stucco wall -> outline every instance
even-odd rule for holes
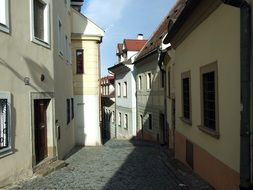
[[[54,55],[54,72],[55,78],[54,82],[55,88],[55,119],[58,120],[59,124],[61,127],[61,137],[58,141],[58,154],[59,158],[63,158],[74,146],[75,143],[74,138],[74,120],[71,120],[69,124],[67,124],[67,105],[66,100],[69,98],[73,98],[72,65],[67,63],[66,58],[60,55],[58,45],[59,44],[58,39],[58,18],[60,18],[62,25],[63,35],[67,35],[70,44],[71,35],[70,37],[71,31],[71,17],[70,13],[63,2],[60,0],[53,0],[53,7],[54,8],[53,15],[53,21],[52,23],[53,27],[53,31],[54,37],[53,35],[54,49],[53,47]]]
[[[100,102],[100,95],[99,80],[100,76],[99,55],[99,49],[100,47],[96,38],[92,40],[88,39],[84,36],[80,36],[79,38],[72,38],[72,44],[73,76],[74,90],[76,110],[76,119],[77,121],[75,135],[76,133],[76,142],[78,145],[93,146],[100,145],[101,143],[99,118],[100,110],[99,112]],[[76,74],[76,49],[84,49],[84,74]]]
[[[182,42],[176,50],[175,69],[175,86],[176,108],[176,120],[177,126],[176,130],[182,134],[194,143],[198,145],[220,161],[239,173],[240,147],[240,72],[239,74],[240,66],[240,10],[236,8],[222,4]],[[218,68],[218,92],[219,112],[219,128],[220,138],[217,139],[199,130],[197,126],[201,124],[200,87],[200,67],[214,62],[217,62]],[[190,126],[179,119],[182,115],[181,88],[181,73],[190,71],[191,75],[192,126]]]
[[[115,103],[116,109],[116,122],[117,138],[130,138],[135,135],[136,135],[136,100],[135,91],[136,93],[135,84],[134,73],[133,68],[134,70],[133,65],[129,65],[125,66],[128,67],[130,71],[126,72],[120,72],[115,74],[115,95],[116,99]],[[124,115],[127,114],[128,116],[128,127],[126,130],[123,125],[124,121]],[[124,82],[127,82],[127,97],[124,97],[123,94]],[[118,115],[119,111],[121,114],[121,118],[122,124],[119,128],[118,123]],[[121,85],[121,96],[117,96],[118,87],[118,83],[122,84]]]
[[[9,35],[0,31],[0,43],[2,46],[0,53],[0,74],[1,78],[0,87],[0,91],[7,91],[11,93],[11,132],[13,153],[4,157],[0,157],[1,168],[0,177],[0,186],[15,180],[29,176],[32,174],[32,138],[31,115],[31,92],[53,92],[54,88],[53,55],[52,48],[46,48],[32,42],[31,40],[30,5],[30,1],[18,1],[10,0],[10,16],[11,14],[10,31]],[[28,77],[30,80],[30,85],[24,85],[24,77]],[[39,81],[42,73],[45,77],[45,81]]]
[[[161,142],[162,135],[162,131],[160,127],[160,114],[164,114],[164,88],[161,87],[161,73],[158,65],[157,58],[158,54],[153,54],[143,60],[135,65],[136,71],[136,77],[137,85],[136,83],[137,95],[137,122],[140,126],[140,115],[143,115],[144,132],[148,134],[153,138],[148,140],[151,140]],[[152,72],[152,79],[151,90],[147,89],[147,74]],[[152,114],[152,119],[153,129],[151,130],[148,129],[148,114]],[[142,90],[139,90],[138,86],[139,84],[139,76],[143,77],[142,78]],[[139,130],[142,127],[138,126]],[[159,135],[159,139],[157,139],[158,137]]]

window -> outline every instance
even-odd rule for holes
[[[165,72],[163,71],[159,72],[161,73],[160,76],[161,76],[160,81],[161,79],[161,88],[164,88],[165,84]]]
[[[1,30],[8,33],[9,31],[9,0],[0,0],[0,30]]]
[[[68,64],[71,64],[71,56],[70,47],[69,40],[67,35],[65,35],[65,57]]]
[[[128,115],[126,113],[124,116],[124,128],[127,129],[128,127]]]
[[[218,130],[218,104],[217,102],[218,98],[217,91],[218,87],[217,80],[217,63],[215,63],[205,66],[200,69],[201,75],[201,108],[202,122],[201,129],[206,130],[204,131],[208,132],[216,137],[219,137]]]
[[[70,99],[67,99],[67,124],[71,123],[70,122],[70,119],[71,115],[70,114],[71,110],[70,105]]]
[[[127,97],[127,82],[124,82],[123,95],[125,97]]]
[[[49,3],[47,3],[47,0],[31,0],[32,4],[32,8],[31,13],[32,11],[33,27],[32,33],[33,35],[33,41],[40,44],[44,45],[48,45],[49,43],[49,35],[50,31],[49,22]]]
[[[168,81],[168,96],[170,99],[171,95],[170,96],[171,93],[171,87],[170,83],[171,79],[170,78],[171,76],[169,75],[171,75],[169,70],[167,74],[168,76],[167,75]]]
[[[111,120],[113,124],[115,121],[115,113],[116,112],[112,111],[112,115]]]
[[[142,90],[142,76],[140,76],[142,75],[138,76],[138,90]]]
[[[121,95],[121,85],[122,84],[118,83],[117,88],[117,96],[120,97]]]
[[[139,129],[141,130],[143,127],[143,115],[140,115],[139,118]]]
[[[182,73],[181,77],[182,87],[182,119],[186,122],[191,122],[191,94],[190,87],[191,89],[190,82],[191,82],[190,77],[190,72],[184,72],[186,73]]]
[[[120,128],[121,124],[121,113],[119,111],[118,116],[118,125]]]
[[[150,90],[151,89],[152,79],[152,75],[153,74],[149,73],[147,75],[147,90]]]
[[[64,55],[63,50],[64,52],[63,34],[62,23],[60,19],[58,17],[58,50],[60,55],[63,56]]]
[[[0,153],[3,152],[7,151],[11,149],[11,122],[10,124],[11,118],[10,99],[10,93],[6,92],[0,92]]]
[[[84,74],[84,66],[83,55],[83,51],[85,50],[81,49],[77,49],[76,52],[76,73],[79,74]]]
[[[71,114],[72,112],[71,116],[72,120],[74,117],[74,98],[71,98]]]
[[[149,125],[148,127],[151,131],[152,129],[152,114],[148,114],[148,123]]]

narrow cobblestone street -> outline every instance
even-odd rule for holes
[[[93,189],[95,190],[100,189],[105,190],[113,189],[117,190],[132,189],[153,189],[157,190],[162,189],[180,190],[182,189],[207,190],[212,189],[207,183],[200,179],[188,169],[174,159],[166,152],[165,147],[146,142],[134,141],[112,140],[107,142],[104,146],[98,147],[89,147],[81,148],[74,154],[67,159],[68,166],[61,169],[44,177],[38,177],[16,184],[8,189]]]

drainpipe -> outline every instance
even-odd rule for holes
[[[247,1],[243,0],[223,0],[224,3],[233,6],[240,8],[240,27],[241,31],[240,38],[241,43],[240,46],[240,52],[241,56],[240,61],[241,62],[240,67],[240,74],[241,80],[240,78],[241,92],[241,113],[240,134],[241,138],[240,139],[240,189],[243,190],[249,189],[251,185],[251,163],[250,136],[250,95],[251,89],[250,84],[251,72],[250,74],[251,66],[251,12],[251,8]]]
[[[167,84],[166,73],[166,69],[164,65],[164,58],[167,51],[167,49],[163,50],[162,47],[159,47],[158,50],[158,64],[159,68],[164,75],[165,75],[163,80],[164,80],[164,121],[163,125],[165,128],[165,130],[163,128],[163,133],[165,133],[165,131],[169,131],[168,129],[167,122],[167,95],[166,97],[167,89]],[[169,134],[163,134],[163,143],[166,144],[166,136]]]

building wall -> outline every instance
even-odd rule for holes
[[[204,21],[177,47],[176,52],[174,71],[175,75],[176,119],[176,157],[185,162],[185,149],[183,141],[187,140],[193,143],[193,148],[194,170],[211,183],[216,189],[238,189],[240,161],[240,73],[238,72],[240,69],[240,10],[236,8],[222,4]],[[220,136],[218,139],[200,130],[198,127],[201,123],[200,86],[200,67],[214,62],[217,62],[218,72],[218,83],[219,131]],[[182,115],[181,84],[181,74],[190,70],[191,84],[192,125],[187,124],[180,119]],[[222,186],[227,183],[220,183],[223,181],[230,181],[229,188]],[[208,163],[213,163],[211,169],[205,160],[209,160]],[[220,167],[224,175],[220,175]],[[207,175],[206,171],[210,171]]]
[[[76,134],[77,140],[77,144],[81,145],[92,146],[101,144],[100,130],[99,121],[100,92],[99,83],[100,74],[99,67],[99,45],[96,39],[90,40],[86,40],[84,36],[79,38],[72,38],[72,49],[73,71],[74,84],[75,106],[77,118],[77,129]],[[76,60],[75,53],[77,49],[84,49],[84,74],[78,75],[76,73]],[[80,139],[79,132],[81,130],[83,131],[84,141]]]
[[[162,130],[160,126],[161,122],[160,121],[160,114],[165,114],[164,109],[164,89],[161,85],[161,73],[158,65],[157,58],[158,54],[153,54],[135,65],[136,71],[136,76],[137,102],[137,117],[138,131],[142,128],[140,125],[140,115],[142,115],[144,120],[143,121],[144,126],[143,131],[144,139],[152,140],[153,141],[162,142]],[[147,89],[147,77],[148,73],[152,73],[152,80],[151,89]],[[153,126],[152,130],[148,129],[149,124],[148,119],[148,114],[152,114],[152,122]],[[139,90],[139,76],[143,77],[142,78],[142,90]]]
[[[0,154],[0,163],[1,167],[0,178],[0,187],[9,183],[32,175],[33,154],[32,143],[33,145],[32,134],[33,129],[31,125],[32,116],[31,105],[32,107],[31,97],[31,93],[36,92],[54,92],[54,86],[53,58],[52,43],[50,48],[46,48],[31,41],[30,8],[30,1],[18,1],[10,0],[10,7],[9,11],[10,17],[10,33],[5,33],[0,30],[0,43],[2,46],[0,53],[0,74],[1,78],[0,87],[0,91],[6,91],[11,93],[11,124],[12,152],[8,155]],[[25,85],[24,80],[25,76],[30,79],[30,85]],[[42,82],[40,78],[43,73],[46,80]],[[49,128],[51,128],[55,125],[52,124]],[[53,120],[50,122],[54,123]]]
[[[68,37],[68,43],[70,46],[71,40],[70,42],[71,36],[71,18],[70,9],[60,0],[53,0],[53,19],[52,23],[53,25],[54,59],[54,72],[55,78],[54,82],[55,88],[55,120],[58,120],[58,125],[60,125],[60,129],[61,137],[58,141],[58,155],[60,159],[64,158],[69,151],[73,148],[75,144],[74,135],[74,119],[72,119],[68,125],[67,123],[67,105],[66,100],[73,97],[73,85],[72,66],[67,60],[67,55],[63,56],[59,54],[58,25],[58,19],[60,19],[62,23],[62,27],[63,35]],[[65,38],[61,40],[64,41]]]
[[[117,138],[130,138],[136,135],[136,107],[135,86],[135,82],[133,74],[133,65],[127,65],[130,69],[131,70],[126,73],[116,73],[115,76],[115,89],[116,89],[115,93],[116,101],[115,105],[116,109],[116,124]],[[123,124],[124,120],[124,115],[127,114],[128,116],[128,128],[124,128]],[[127,82],[127,97],[123,97],[123,94],[124,82]],[[121,118],[122,124],[120,127],[118,124],[118,115],[119,111],[121,114]],[[118,83],[122,84],[121,85],[121,95],[119,98],[118,93]]]

